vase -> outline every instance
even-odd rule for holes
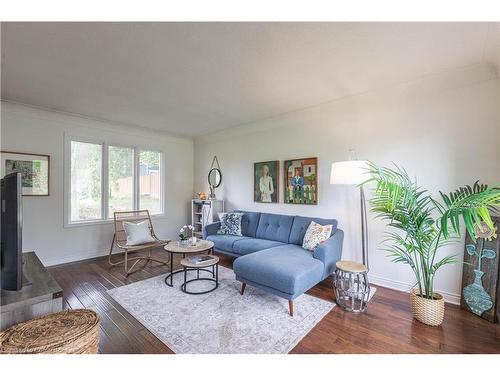
[[[484,288],[482,282],[482,278],[485,273],[479,270],[474,270],[475,278],[472,284],[464,287],[463,292],[464,299],[468,306],[474,314],[480,316],[486,311],[492,308],[493,302],[490,296]]]
[[[429,299],[421,297],[419,289],[412,289],[410,292],[410,299],[412,311],[414,318],[423,323],[432,326],[438,326],[442,324],[444,317],[444,310],[445,306],[443,297],[437,293],[433,293],[433,299]]]

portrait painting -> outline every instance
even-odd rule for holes
[[[278,203],[279,187],[279,161],[269,161],[265,162],[258,162],[254,163],[254,201],[261,203]]]
[[[49,163],[50,157],[47,155],[43,155],[23,153],[1,151],[1,173],[2,177],[11,173],[20,172],[22,176],[22,194],[26,196],[43,196],[49,195]]]
[[[315,157],[311,158],[288,160],[284,161],[284,203],[293,204],[317,205],[318,192],[317,179],[317,158]]]

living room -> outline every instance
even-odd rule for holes
[[[193,22],[171,19],[135,23],[126,17],[120,22],[1,22],[2,299],[0,353],[183,354],[487,354],[500,354],[500,239],[498,234],[500,197],[500,30],[498,22],[462,18],[456,22],[312,22],[311,18],[281,22],[227,22],[199,19]]]

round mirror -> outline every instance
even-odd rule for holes
[[[220,186],[222,179],[222,174],[219,168],[212,168],[209,172],[208,177],[208,181],[210,186],[214,188],[216,188]]]

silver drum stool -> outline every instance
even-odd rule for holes
[[[337,303],[344,309],[351,312],[363,312],[366,310],[370,294],[370,287],[367,275],[368,269],[365,265],[351,261],[338,261],[336,264],[336,269],[333,284]]]

